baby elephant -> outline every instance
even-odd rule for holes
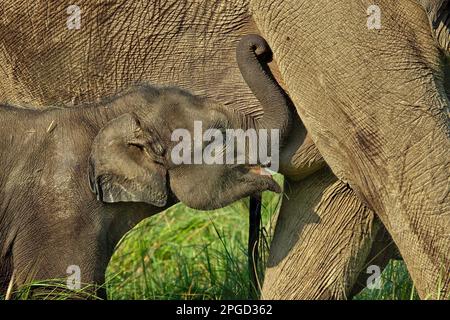
[[[69,271],[78,270],[80,283],[93,285],[94,293],[104,281],[105,270],[116,245],[123,235],[141,220],[165,209],[179,200],[197,209],[213,209],[225,206],[241,198],[268,190],[280,192],[280,187],[270,176],[260,175],[254,167],[243,164],[196,164],[174,161],[173,154],[180,141],[172,141],[174,130],[179,128],[191,134],[199,120],[204,128],[224,130],[239,127],[243,121],[225,108],[175,87],[158,88],[147,86],[139,86],[98,104],[71,109],[48,109],[44,111],[35,111],[6,106],[0,106],[0,289],[3,295],[9,285],[16,288],[32,280],[66,278]],[[208,147],[207,143],[195,141],[201,151]],[[105,291],[99,288],[97,294],[104,297]],[[192,148],[192,158],[197,150]]]

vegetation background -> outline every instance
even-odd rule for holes
[[[205,212],[190,209],[180,204],[143,221],[130,231],[119,243],[108,267],[106,286],[108,299],[150,299],[154,300],[165,299],[199,300],[208,299],[226,300],[245,299],[257,299],[263,278],[264,268],[268,253],[276,215],[280,207],[282,195],[276,195],[272,193],[263,194],[262,227],[263,238],[260,243],[259,286],[252,287],[248,267],[247,243],[248,239],[249,207],[249,200],[245,199],[220,210]],[[354,299],[365,300],[404,300],[419,299],[404,264],[400,261],[392,261],[381,276],[381,289],[365,289]],[[66,299],[74,295],[83,298],[95,298],[85,290],[67,293],[66,284],[67,279],[54,279],[33,283],[14,292],[14,299]],[[41,294],[34,292],[31,298],[30,289],[36,287],[47,287]],[[277,180],[282,184],[282,177],[277,175]]]
[[[253,299],[258,297],[258,288],[249,287],[250,280],[247,255],[248,223],[248,198],[221,210],[206,212],[192,210],[180,204],[162,213],[145,220],[132,230],[119,245],[108,268],[107,277],[108,299]],[[393,261],[382,274],[381,289],[365,290],[354,299],[384,299],[403,300],[418,299],[405,265],[400,261]],[[270,236],[273,226],[271,222],[281,203],[281,196],[266,192],[263,198],[263,211],[264,241],[262,241],[262,261],[266,258],[270,242]],[[262,282],[263,272],[261,267],[260,283]]]

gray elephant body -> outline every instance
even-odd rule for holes
[[[17,289],[32,280],[63,279],[69,276],[66,272],[71,265],[81,267],[80,281],[84,284],[95,283],[100,284],[104,282],[104,273],[115,245],[122,235],[141,220],[164,209],[144,203],[126,204],[108,204],[98,201],[90,190],[87,181],[88,159],[94,137],[100,129],[100,124],[88,114],[75,109],[77,122],[67,116],[67,112],[57,110],[44,112],[23,110],[3,106],[1,112],[2,130],[0,162],[3,168],[0,183],[1,206],[0,215],[0,235],[1,253],[0,270],[1,292],[5,293],[14,273],[13,288]],[[13,131],[7,128],[13,126]],[[100,296],[105,294],[99,291]]]
[[[232,110],[259,117],[264,113],[238,71],[234,53],[237,41],[247,33],[260,33],[266,38],[274,51],[276,64],[271,66],[276,79],[289,93],[311,135],[306,135],[303,125],[296,121],[282,157],[282,171],[295,180],[303,180],[297,183],[287,183],[286,188],[292,200],[284,202],[271,251],[270,266],[263,290],[263,298],[344,298],[349,296],[360,272],[371,259],[371,251],[381,225],[367,205],[378,213],[391,234],[398,226],[407,226],[404,235],[395,237],[422,297],[426,297],[436,281],[439,255],[448,260],[448,239],[440,235],[448,234],[448,220],[417,222],[422,211],[429,213],[428,218],[447,216],[449,199],[442,178],[449,174],[445,151],[437,145],[446,145],[444,130],[449,127],[436,99],[445,104],[447,98],[442,96],[442,67],[439,63],[439,53],[431,36],[425,13],[413,0],[381,1],[383,30],[366,32],[367,7],[372,4],[364,1],[321,2],[295,1],[274,2],[237,0],[233,1],[190,2],[166,1],[163,5],[145,1],[92,5],[87,1],[78,2],[83,12],[81,30],[68,30],[65,22],[67,17],[64,4],[39,5],[16,0],[1,6],[7,22],[0,27],[0,40],[5,50],[0,55],[1,70],[0,93],[2,100],[18,105],[31,104],[42,109],[49,105],[89,102],[114,93],[136,81],[165,84],[176,84],[209,97]],[[416,165],[431,176],[442,198],[430,191],[430,182],[404,178],[403,189],[388,179],[416,167],[403,152],[422,138],[413,135],[408,128],[436,134],[426,149],[433,161],[423,168],[423,162]],[[397,161],[396,166],[378,163],[382,154]],[[380,129],[375,136],[367,122],[376,121]],[[406,132],[415,138],[396,144],[397,137],[406,136]],[[439,80],[417,83],[418,79],[428,79],[426,74]],[[323,8],[327,8],[334,14],[325,17]],[[334,173],[325,168],[322,154]],[[397,203],[399,214],[395,215],[391,207]],[[395,130],[386,128],[384,121],[390,122]],[[390,182],[388,189],[383,187],[383,179]],[[433,132],[432,119],[439,129]],[[410,208],[410,214],[404,214],[403,208]],[[411,157],[422,160],[421,153]],[[385,173],[383,178],[377,175],[378,170]],[[392,88],[404,88],[394,93]],[[417,121],[409,121],[415,114]],[[337,181],[333,173],[344,181]],[[387,215],[394,223],[387,223]],[[34,14],[19,15],[26,11]],[[425,244],[429,244],[428,256]],[[291,230],[283,225],[297,228]]]
[[[288,85],[295,106],[318,149],[336,176],[349,185],[363,202],[376,213],[388,230],[399,249],[421,297],[443,298],[448,295],[450,267],[450,194],[449,190],[450,156],[449,102],[444,82],[445,76],[442,52],[433,38],[425,12],[415,1],[379,1],[377,5],[382,12],[381,29],[372,29],[367,26],[367,7],[365,1],[344,1],[330,6],[328,1],[303,1],[291,0],[279,6],[269,1],[254,1],[253,11],[256,22],[272,47],[283,77]],[[331,19],[333,27],[318,20],[327,5],[329,15],[321,20]]]
[[[254,173],[245,165],[202,165],[176,164],[172,162],[171,151],[178,141],[171,141],[173,130],[179,128],[192,131],[194,119],[211,129],[221,124],[232,127],[233,119],[223,107],[211,105],[205,100],[177,88],[156,88],[141,85],[94,106],[87,106],[74,109],[51,109],[36,111],[4,106],[0,109],[1,128],[0,151],[0,164],[2,171],[0,178],[0,246],[1,250],[0,275],[3,291],[14,272],[14,286],[20,286],[33,280],[65,278],[69,266],[80,267],[82,283],[100,285],[104,282],[104,273],[115,246],[124,234],[141,220],[163,210],[181,199],[197,208],[216,208],[225,206],[244,197],[270,189],[280,192],[279,187],[270,177]]]

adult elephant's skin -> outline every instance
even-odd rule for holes
[[[450,259],[450,153],[449,104],[445,90],[442,56],[433,38],[425,12],[415,1],[407,0],[391,1],[385,0],[377,2],[382,13],[381,30],[370,30],[367,26],[367,11],[370,1],[341,1],[337,4],[326,1],[308,1],[288,0],[281,5],[270,1],[252,1],[255,21],[273,49],[283,77],[288,85],[291,96],[301,117],[323,157],[340,180],[346,182],[368,206],[376,212],[392,236],[400,251],[421,297],[444,297],[448,294]]]
[[[284,191],[289,201],[283,201],[276,224],[262,290],[262,299],[349,299],[366,287],[371,275],[367,273],[369,266],[375,266],[383,270],[389,260],[398,257],[395,245],[374,213],[361,203],[349,186],[339,180],[326,168],[318,171],[308,178],[297,182],[288,180]]]
[[[248,0],[224,1],[167,1],[158,4],[146,1],[136,1],[98,2],[94,7],[91,1],[77,1],[81,11],[81,29],[68,29],[66,23],[69,16],[66,10],[72,2],[28,2],[12,0],[1,4],[3,20],[0,26],[0,66],[0,97],[2,101],[22,106],[31,105],[43,108],[49,105],[75,105],[85,102],[94,102],[101,97],[113,94],[137,81],[164,84],[177,84],[198,94],[203,94],[235,110],[256,114],[261,114],[258,102],[240,75],[235,59],[235,48],[238,41],[243,35],[250,33],[260,33],[254,22],[255,17],[264,35],[269,37],[273,45],[279,45],[272,40],[277,37],[281,44],[280,48],[274,48],[277,56],[285,46],[290,46],[289,41],[280,39],[278,27],[266,28],[272,18],[272,10],[257,11],[260,7],[250,8]],[[283,170],[290,176],[299,179],[305,176],[295,168],[302,167],[310,170],[309,174],[318,169],[309,167],[310,158],[321,159],[307,144],[301,153],[296,152],[306,138],[301,124],[295,122],[294,132],[299,132],[300,139],[295,140],[286,159],[294,157],[292,163]],[[300,100],[296,83],[288,83],[287,89],[296,97],[296,103]],[[327,282],[327,274],[335,272],[324,265],[319,286]],[[298,269],[298,274],[308,274],[311,266],[307,264]],[[328,231],[321,228],[309,231],[320,237],[322,231],[326,235]],[[289,59],[280,54],[285,66]],[[275,66],[275,74],[280,82],[281,78]],[[331,259],[319,254],[316,259]],[[318,296],[306,293],[305,298]],[[256,14],[254,18],[250,13],[251,8]],[[315,52],[305,53],[306,58]],[[325,245],[332,248],[333,244],[329,243]],[[294,53],[292,57],[302,58]],[[287,5],[277,9],[287,9]],[[324,96],[320,90],[318,97]],[[353,197],[343,201],[353,201]],[[315,81],[315,74],[310,79]]]
[[[23,107],[43,109],[50,105],[75,105],[97,102],[101,97],[112,95],[137,81],[162,84],[176,84],[199,94],[204,95],[233,110],[260,117],[262,114],[259,101],[252,93],[241,75],[235,59],[235,52],[238,41],[246,34],[259,33],[254,24],[246,1],[224,1],[186,2],[175,0],[157,4],[148,1],[118,2],[101,2],[92,7],[92,1],[78,1],[81,13],[81,29],[68,29],[66,23],[68,16],[66,9],[71,3],[9,1],[0,5],[3,17],[0,27],[0,66],[0,97],[2,101]],[[287,153],[281,155],[284,172],[298,180],[320,168],[310,163],[320,163],[321,157],[311,145],[311,140],[306,135],[302,124],[297,121],[292,124],[296,139],[286,146]],[[2,262],[11,258],[9,247],[3,245],[1,253]],[[308,265],[303,265],[299,273],[308,274]],[[136,222],[126,220],[122,222],[130,227]],[[273,74],[282,82],[275,65]],[[305,298],[319,298],[314,295],[305,294]],[[324,268],[320,271],[325,275],[331,271]],[[9,282],[9,275],[2,282]]]
[[[58,108],[36,111],[4,106],[0,109],[0,200],[0,244],[5,253],[0,261],[0,279],[8,279],[14,273],[14,285],[19,287],[33,280],[62,279],[71,265],[80,268],[80,280],[83,284],[102,285],[107,264],[118,241],[131,227],[144,218],[161,211],[180,200],[197,209],[211,209],[226,206],[244,197],[268,190],[280,192],[282,188],[269,176],[256,173],[247,165],[194,165],[176,162],[171,155],[179,141],[172,141],[172,128],[182,128],[192,133],[194,120],[202,122],[205,127],[218,129],[235,128],[242,122],[221,105],[217,105],[177,88],[156,88],[141,85],[96,105],[70,109]]]

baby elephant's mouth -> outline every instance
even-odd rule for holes
[[[266,190],[271,191],[277,193],[281,193],[282,191],[281,187],[280,186],[273,178],[273,172],[260,165],[255,165],[257,166],[246,166],[247,171],[248,169],[248,174],[252,175],[257,176],[259,181],[263,181],[265,186],[266,186]]]
[[[268,176],[272,177],[272,174],[266,167],[262,166],[251,166],[253,167],[249,167],[249,172],[256,174]]]

